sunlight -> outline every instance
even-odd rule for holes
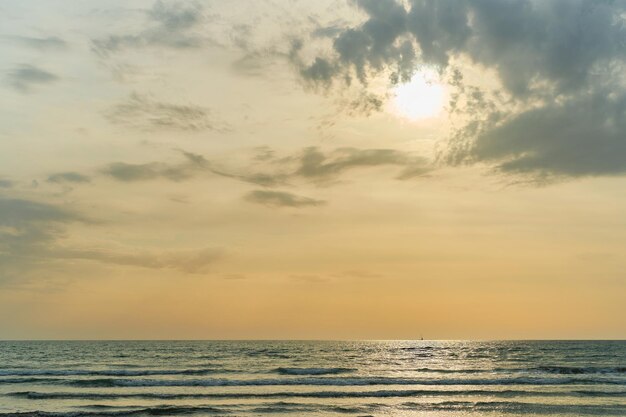
[[[407,83],[400,84],[394,88],[393,107],[395,113],[404,118],[412,120],[418,120],[436,117],[442,112],[445,101],[445,87],[437,82],[438,76],[434,71],[424,70],[414,74],[411,80]]]

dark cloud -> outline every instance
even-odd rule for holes
[[[288,192],[264,190],[254,190],[247,194],[245,198],[248,201],[261,204],[272,207],[300,207],[319,206],[325,204],[325,201],[299,196]]]
[[[214,130],[223,132],[230,129],[227,125],[213,117],[209,110],[198,106],[190,105],[182,105],[160,102],[155,100],[150,97],[133,93],[128,99],[114,106],[106,113],[106,117],[113,123],[120,124],[143,130],[153,130],[166,129],[195,131],[206,130]]]
[[[552,176],[585,176],[619,174],[626,173],[626,93],[599,92],[594,94],[584,95],[560,104],[553,104],[514,115],[493,126],[488,126],[470,135],[471,141],[464,147],[460,147],[460,156],[452,152],[448,157],[480,161],[496,161],[500,170],[510,173],[532,173],[540,179],[548,179]]]
[[[48,177],[47,181],[53,183],[87,183],[91,181],[91,179],[89,176],[75,172],[62,172],[53,174]]]
[[[104,56],[116,51],[127,48],[154,47],[154,46],[181,49],[199,48],[206,44],[206,39],[194,33],[193,29],[202,21],[202,6],[195,2],[166,2],[158,0],[146,14],[149,21],[149,28],[133,34],[113,35],[103,39],[93,40],[93,48],[99,55]]]
[[[301,70],[301,75],[306,79],[312,81],[316,83],[321,83],[326,86],[330,85],[333,78],[334,78],[338,71],[337,67],[324,58],[317,57],[313,63],[309,66]]]
[[[626,157],[623,98],[626,94],[625,64],[626,60],[626,0],[557,0],[551,1],[517,0],[412,0],[405,2],[390,0],[355,0],[355,4],[367,15],[365,21],[357,26],[326,32],[332,43],[332,53],[307,61],[301,57],[302,42],[294,42],[292,58],[306,82],[327,88],[338,82],[345,85],[357,80],[366,85],[371,77],[391,72],[391,83],[407,80],[422,66],[435,67],[444,72],[455,72],[450,66],[453,57],[458,57],[495,73],[501,84],[508,101],[495,99],[487,92],[467,85],[458,74],[451,84],[464,95],[465,115],[470,118],[453,136],[448,150],[443,152],[445,161],[454,162],[492,162],[504,171],[539,176],[553,175],[562,176],[620,174],[625,171]],[[460,109],[459,96],[454,92],[450,108],[454,113]],[[325,31],[315,31],[311,37],[319,37]]]
[[[5,39],[15,42],[22,45],[41,50],[64,49],[67,47],[67,43],[62,39],[58,37],[54,36],[42,38],[35,37],[17,36],[6,36]]]
[[[31,65],[21,65],[7,72],[7,78],[10,85],[16,89],[23,92],[29,92],[33,86],[48,84],[57,81],[59,77],[47,71]]]
[[[473,61],[495,69],[508,89],[517,94],[524,94],[535,87],[537,79],[553,81],[559,89],[580,89],[599,65],[623,59],[626,32],[623,15],[626,6],[624,1],[605,1],[559,0],[544,2],[525,0],[411,0],[408,9],[395,0],[356,0],[356,5],[368,15],[367,20],[358,27],[345,29],[333,39],[333,48],[337,56],[329,60],[319,57],[303,71],[303,75],[326,80],[338,73],[345,79],[350,79],[352,74],[365,82],[369,73],[391,68],[402,78],[407,78],[422,64],[446,66],[453,55],[467,54]]]

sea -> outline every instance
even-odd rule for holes
[[[6,341],[0,342],[0,416],[248,416],[600,416],[626,416],[626,341],[423,341]]]

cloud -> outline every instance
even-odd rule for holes
[[[186,163],[175,165],[170,165],[165,163],[157,162],[142,164],[132,164],[121,162],[115,162],[102,169],[101,172],[119,181],[128,182],[151,180],[159,178],[164,178],[173,181],[181,181],[192,177],[194,169],[193,165]]]
[[[310,147],[305,149],[298,158],[299,166],[295,174],[307,179],[324,180],[335,179],[350,169],[388,165],[396,165],[404,168],[397,178],[405,179],[424,174],[432,169],[426,158],[416,157],[404,152],[390,149],[373,149],[339,148],[326,154],[315,147]]]
[[[48,177],[47,181],[53,183],[87,183],[91,181],[90,177],[76,172],[62,172],[53,174]]]
[[[126,48],[161,47],[176,49],[200,48],[207,42],[204,38],[194,33],[193,29],[202,21],[202,6],[195,2],[171,2],[157,1],[150,10],[145,13],[149,21],[149,28],[134,34],[114,35],[93,41],[93,48],[101,57]]]
[[[247,201],[273,207],[294,207],[298,208],[302,207],[319,206],[324,205],[326,202],[322,200],[318,200],[306,197],[299,196],[288,192],[264,190],[253,190],[244,197]]]
[[[71,211],[49,204],[21,199],[13,199],[0,196],[0,284],[18,280],[32,268],[37,266],[46,255],[50,246],[62,235],[65,225],[72,222],[85,221],[83,217]]]
[[[374,149],[340,148],[325,152],[316,147],[306,147],[302,151],[286,156],[279,156],[272,150],[268,148],[257,149],[257,153],[253,158],[253,162],[263,164],[257,171],[249,171],[238,172],[216,167],[200,155],[185,153],[188,158],[195,158],[197,164],[201,165],[213,174],[253,184],[270,187],[284,185],[296,180],[312,180],[318,182],[327,182],[337,180],[348,171],[354,169],[387,165],[398,166],[402,169],[396,178],[404,180],[423,175],[431,171],[433,167],[427,159],[405,152],[389,149]]]
[[[5,36],[4,38],[8,40],[13,41],[19,44],[40,50],[58,50],[67,48],[67,43],[62,39],[58,37],[54,36],[42,38],[35,37],[17,36]]]
[[[113,123],[129,126],[136,129],[149,131],[162,129],[195,131],[206,130],[214,130],[223,132],[230,129],[227,125],[211,116],[209,110],[198,106],[190,105],[180,105],[156,101],[150,97],[133,93],[128,99],[114,106],[106,113],[106,117]]]
[[[401,167],[396,179],[405,180],[424,175],[433,169],[432,164],[427,159],[404,152],[390,149],[373,149],[339,148],[326,153],[315,147],[310,147],[289,156],[277,156],[273,150],[266,148],[258,149],[249,166],[255,165],[255,169],[244,169],[224,168],[198,154],[181,151],[185,159],[179,163],[153,162],[138,164],[122,162],[114,162],[99,170],[100,173],[119,181],[130,182],[164,179],[177,182],[186,180],[202,175],[214,175],[264,187],[284,186],[295,180],[310,180],[316,182],[331,182],[337,180],[348,171],[354,169],[388,165]]]
[[[290,279],[304,283],[308,283],[312,284],[323,283],[330,281],[327,277],[323,277],[318,275],[308,274],[294,274],[289,276]]]
[[[353,116],[360,115],[368,116],[373,113],[382,110],[386,97],[382,97],[365,91],[361,91],[353,97],[349,97],[348,99],[343,99],[338,102],[339,106],[339,109],[343,110],[346,114]]]
[[[186,160],[176,164],[161,162],[152,162],[141,164],[134,164],[122,162],[114,162],[101,169],[100,173],[113,178],[119,181],[130,182],[152,180],[162,178],[177,182],[189,179],[201,174],[215,175],[261,186],[276,186],[284,183],[285,175],[277,172],[238,172],[218,167],[209,161],[201,155],[185,151],[181,151]]]
[[[249,278],[245,275],[241,274],[235,274],[226,274],[221,277],[226,280],[245,280]]]
[[[16,199],[0,197],[0,224],[5,227],[17,228],[18,229],[25,228],[30,225],[42,222],[55,222],[59,223],[78,220],[81,217],[69,211],[49,204],[20,199]]]
[[[335,275],[341,277],[346,277],[362,279],[377,279],[382,278],[385,276],[378,273],[362,270],[350,270],[339,273]]]
[[[530,110],[514,115],[495,125],[481,130],[473,136],[468,146],[459,148],[459,154],[451,153],[449,157],[473,161],[494,161],[502,172],[524,174],[531,173],[539,179],[550,179],[550,177],[574,177],[622,174],[626,173],[626,93],[617,94],[608,91],[578,96],[574,99],[558,104],[553,104]]]
[[[132,266],[156,269],[173,269],[188,273],[203,273],[212,264],[223,257],[225,250],[218,248],[208,248],[181,250],[153,250],[142,248],[112,247],[69,247],[62,242],[67,233],[67,226],[73,223],[93,224],[93,221],[75,212],[56,205],[28,200],[0,197],[0,285],[15,285],[29,281],[35,272],[44,270],[64,260],[82,260],[114,265]]]
[[[224,253],[222,249],[211,248],[180,250],[153,251],[142,249],[128,248],[113,250],[109,248],[83,249],[74,249],[56,248],[49,253],[57,259],[63,259],[97,261],[108,264],[156,269],[174,269],[186,273],[202,273],[207,271],[210,266],[223,257]]]
[[[391,83],[407,81],[422,66],[435,67],[444,72],[455,72],[451,62],[469,62],[481,71],[493,70],[501,87],[492,95],[506,98],[497,102],[484,91],[471,86],[458,75],[452,84],[466,99],[463,110],[468,118],[452,136],[448,149],[444,149],[443,160],[450,162],[490,162],[505,172],[536,176],[567,176],[623,174],[626,158],[623,98],[626,94],[626,2],[622,0],[557,0],[544,2],[535,0],[412,0],[405,2],[390,0],[357,0],[353,3],[367,16],[362,24],[325,33],[331,43],[331,51],[308,60],[302,56],[302,42],[294,42],[292,59],[305,81],[323,88],[359,82],[366,86],[372,78],[391,74]],[[324,31],[315,31],[310,38],[324,36]],[[455,112],[460,104],[454,101],[450,106]]]
[[[17,90],[23,92],[27,92],[31,91],[33,86],[48,84],[58,81],[59,77],[45,70],[29,65],[23,64],[7,72],[7,77],[9,84]]]
[[[367,15],[366,21],[358,27],[345,29],[333,38],[333,58],[318,57],[302,71],[303,76],[328,81],[339,74],[342,79],[352,79],[351,75],[365,82],[372,72],[392,69],[399,75],[399,79],[406,79],[422,64],[446,66],[452,56],[466,54],[473,61],[496,70],[507,88],[517,94],[524,94],[535,87],[535,79],[546,79],[556,83],[559,89],[580,89],[598,65],[623,59],[625,29],[623,16],[625,5],[624,1],[587,1],[577,0],[541,2],[529,0],[504,1],[494,0],[411,0],[408,9],[401,3],[394,0],[358,0],[354,3]]]
[[[14,182],[9,180],[4,179],[0,179],[0,188],[11,188],[14,186]]]

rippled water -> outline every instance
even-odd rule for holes
[[[264,416],[310,415],[401,416],[599,415],[626,416],[626,342],[438,342],[434,341],[316,342],[212,342],[205,341],[117,342],[0,342],[0,416],[16,413],[57,416],[193,415]]]

